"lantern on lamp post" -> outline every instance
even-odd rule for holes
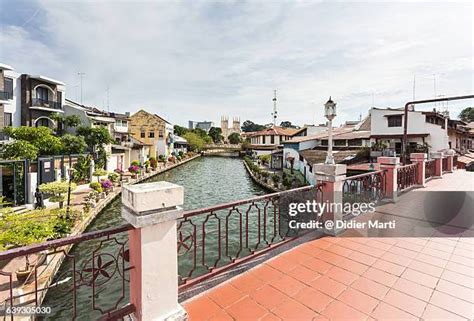
[[[332,120],[335,118],[336,114],[336,103],[334,103],[330,97],[328,101],[325,104],[325,116],[328,120],[328,150],[325,162],[326,165],[333,165],[335,164],[332,151],[333,144],[332,133]]]

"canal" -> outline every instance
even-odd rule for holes
[[[253,182],[247,173],[240,158],[214,157],[202,157],[156,176],[146,182],[150,182],[163,180],[183,186],[185,191],[185,210],[195,209],[210,206],[259,195],[266,194],[264,190]],[[127,240],[127,234],[123,233],[114,239],[105,242],[95,241],[87,241],[76,246],[69,254],[75,257],[76,281],[76,296],[75,301],[77,313],[77,320],[87,320],[96,319],[100,314],[99,310],[94,310],[93,303],[97,309],[102,308],[106,309],[112,307],[116,304],[119,308],[128,302],[128,287],[122,282],[121,271],[117,270],[110,272],[110,266],[106,271],[106,275],[99,275],[95,282],[95,302],[93,302],[90,272],[92,257],[91,253],[97,250],[101,253],[117,253],[121,243]],[[57,320],[71,319],[73,307],[73,280],[72,276],[73,260],[69,259],[64,262],[53,283],[54,287],[49,290],[42,306],[51,306],[52,313],[44,319]],[[98,230],[121,225],[125,223],[121,217],[121,201],[117,198],[102,211],[89,227],[88,231]],[[179,264],[185,265],[189,263],[180,259]]]

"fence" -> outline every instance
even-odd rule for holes
[[[397,190],[400,192],[404,191],[416,185],[417,184],[418,164],[414,163],[415,164],[412,164],[401,166],[397,168]]]
[[[20,275],[16,272],[16,279],[20,278],[22,282],[14,281],[15,272],[0,270],[0,277],[3,287],[8,289],[3,293],[1,310],[5,316],[14,320],[14,314],[8,312],[25,310],[46,313],[48,317],[59,319],[75,319],[78,315],[78,310],[88,307],[86,314],[91,319],[117,317],[127,315],[134,311],[134,307],[129,305],[128,290],[128,272],[131,268],[128,263],[129,257],[127,231],[133,228],[130,224],[114,228],[86,233],[76,236],[50,241],[40,244],[10,250],[0,254],[0,261],[25,260],[25,272]],[[69,304],[58,309],[53,307],[48,311],[49,303],[41,305],[48,289],[55,288],[54,295],[60,297],[67,295],[71,297]],[[73,246],[87,248],[89,255],[79,257],[75,255],[76,249],[69,251]],[[47,276],[52,275],[57,271],[56,275],[49,286]],[[50,302],[55,303],[54,297]],[[55,270],[52,274],[50,269]],[[61,265],[66,257],[65,263]]]
[[[178,220],[178,240],[179,276],[180,290],[188,287],[249,260],[287,242],[292,240],[300,235],[300,231],[289,229],[285,223],[288,219],[288,203],[293,202],[303,202],[308,199],[322,201],[322,184],[299,188],[293,190],[275,193],[197,210],[185,212],[182,219]],[[302,216],[294,219],[304,219]]]
[[[4,197],[6,202],[13,206],[24,204],[27,196],[28,178],[28,171],[29,165],[27,160],[0,160],[0,196]]]
[[[435,159],[430,159],[432,160],[427,160],[425,163],[425,179],[429,179],[435,176]]]

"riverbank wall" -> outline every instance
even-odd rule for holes
[[[250,169],[245,161],[243,161],[243,163],[247,171],[254,182],[265,189],[270,191],[273,192],[279,192],[282,190],[280,190],[274,186],[271,185],[263,181],[256,177],[252,171]]]
[[[45,289],[51,286],[54,277],[59,270],[65,258],[72,249],[74,245],[68,245],[56,250],[61,252],[47,255],[46,266],[37,268],[37,289]],[[115,187],[113,191],[111,192],[93,208],[87,213],[85,213],[80,223],[73,228],[69,236],[76,236],[82,234],[87,228],[102,211],[106,207],[117,197],[121,194],[122,187]],[[202,156],[199,154],[182,161],[149,173],[144,173],[135,179],[130,180],[129,184],[136,184],[147,180],[172,169],[182,165]],[[22,295],[16,304],[21,304],[27,302],[35,302],[35,282],[31,282],[23,286],[14,289],[14,296]],[[38,303],[41,304],[46,296],[47,291],[38,291]],[[33,320],[28,316],[23,316],[17,320]],[[16,258],[22,260],[24,258]]]

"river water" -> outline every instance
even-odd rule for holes
[[[76,320],[92,320],[101,315],[100,309],[105,310],[116,305],[120,307],[128,303],[128,285],[122,281],[121,259],[115,259],[106,253],[116,253],[127,238],[127,234],[123,233],[108,241],[89,241],[79,244],[71,251],[70,255],[74,256],[76,261],[69,259],[64,262],[54,281],[57,285],[49,290],[43,305],[51,307],[52,313],[45,319],[56,320],[72,319],[73,304],[75,300],[77,315]],[[147,182],[160,181],[168,181],[184,187],[185,199],[184,208],[187,210],[200,208],[265,194],[266,192],[252,181],[243,165],[242,160],[238,158],[216,157],[202,157],[152,178]],[[125,223],[121,217],[121,200],[117,198],[99,214],[86,231],[93,231],[118,226]],[[105,266],[109,261],[118,267],[112,272],[109,266],[104,269],[105,275],[99,272],[95,282],[95,302],[93,302],[93,290],[91,284],[90,270],[92,266],[92,258],[94,253],[99,254],[104,253],[102,262],[95,261],[95,269],[99,265]],[[76,295],[74,301],[72,272],[74,263],[76,272]]]

